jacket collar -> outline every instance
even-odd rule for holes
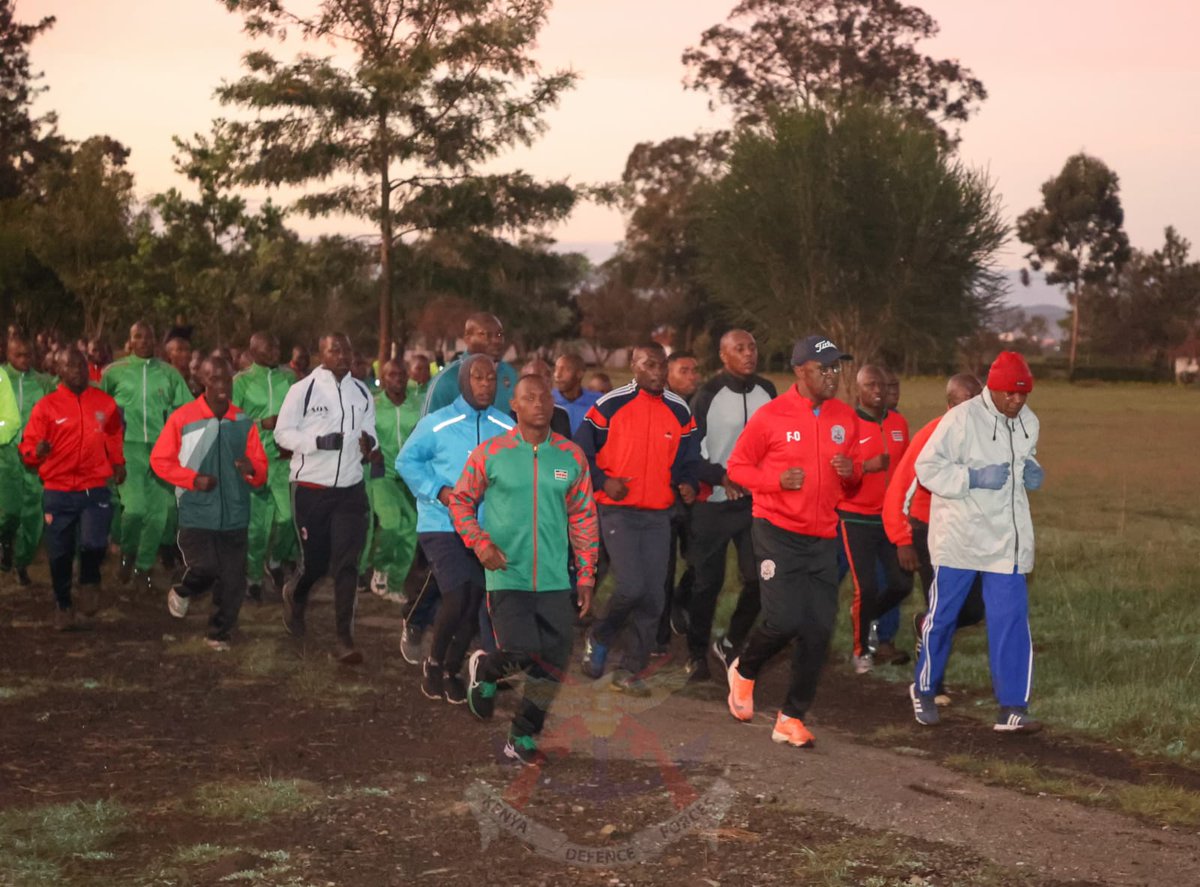
[[[474,416],[484,415],[493,409],[493,404],[481,410],[477,409],[467,402],[464,396],[460,393],[453,402],[453,406],[457,409],[469,415]]]
[[[726,369],[722,369],[719,376],[723,385],[737,393],[742,394],[749,394],[758,384],[757,376],[753,374],[743,379],[738,377]]]

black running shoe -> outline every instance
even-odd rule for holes
[[[445,674],[443,680],[443,692],[445,700],[452,705],[461,705],[467,703],[467,684],[456,674]]]
[[[422,666],[423,674],[421,685],[421,691],[428,699],[439,701],[444,700],[444,672],[440,664],[425,659]]]

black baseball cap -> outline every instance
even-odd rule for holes
[[[851,355],[843,352],[827,337],[822,335],[811,335],[796,342],[793,350],[791,363],[794,367],[809,361],[818,361],[823,367],[829,367],[839,361],[848,361],[853,359]]]

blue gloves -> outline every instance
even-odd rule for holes
[[[1024,485],[1027,490],[1036,491],[1043,485],[1045,474],[1044,470],[1036,460],[1032,459],[1025,460],[1023,476],[1024,480]]]
[[[976,489],[999,490],[1007,484],[1010,474],[1010,465],[1006,463],[999,463],[979,468],[969,468],[969,488]]]

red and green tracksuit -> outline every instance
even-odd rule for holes
[[[400,590],[412,564],[417,544],[415,498],[394,467],[400,450],[420,418],[421,401],[412,396],[411,391],[400,405],[394,404],[384,391],[377,393],[375,398],[378,444],[382,457],[382,475],[368,479],[366,487],[373,517],[368,526],[367,539],[360,562],[360,574],[371,568],[386,576],[388,589],[394,592]]]
[[[184,379],[172,366],[160,360],[129,355],[108,366],[103,372],[100,388],[114,398],[121,411],[125,427],[126,481],[118,488],[122,512],[118,540],[123,554],[136,557],[134,566],[141,571],[150,571],[167,530],[175,504],[170,487],[155,475],[150,469],[150,453],[170,414],[193,399]]]
[[[297,547],[296,533],[292,517],[289,476],[291,458],[282,456],[272,431],[262,428],[262,420],[277,416],[286,394],[296,379],[290,369],[254,364],[234,377],[231,400],[254,421],[269,464],[267,484],[252,492],[247,548],[247,576],[251,585],[260,582],[265,568],[271,564],[295,560]]]
[[[467,546],[478,554],[492,543],[505,554],[506,569],[486,572],[488,603],[498,649],[483,656],[473,671],[488,693],[494,693],[496,680],[519,669],[529,671],[522,701],[513,717],[512,734],[522,738],[540,733],[570,656],[574,619],[567,560],[573,550],[580,584],[593,584],[598,554],[598,523],[588,464],[580,447],[553,432],[539,445],[525,441],[518,428],[480,444],[471,454],[451,497],[450,508],[455,527]],[[486,506],[481,524],[477,511],[486,494]]]
[[[18,451],[19,435],[0,447],[0,539],[13,546],[13,565],[17,568],[27,567],[31,562],[41,539],[44,520],[42,486],[38,473],[24,466]],[[51,377],[30,370],[20,372],[7,362],[0,369],[9,382],[19,415],[19,429],[24,428],[36,403],[57,386]]]

